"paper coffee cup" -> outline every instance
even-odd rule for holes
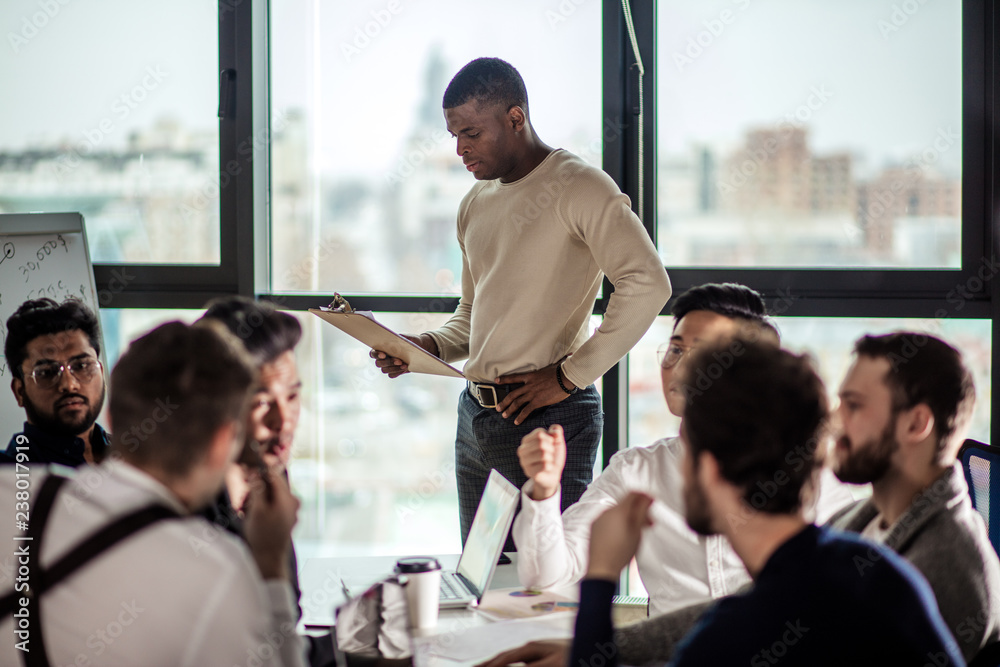
[[[411,628],[422,629],[434,627],[437,623],[440,595],[441,565],[434,557],[406,557],[398,560],[395,571],[405,578],[405,588],[407,605]]]

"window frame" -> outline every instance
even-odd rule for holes
[[[709,282],[731,281],[746,284],[760,291],[772,311],[788,316],[819,317],[932,317],[944,311],[947,317],[987,318],[999,316],[1000,281],[991,281],[958,308],[948,298],[951,291],[973,279],[981,261],[989,255],[997,257],[994,227],[985,221],[997,218],[995,195],[986,206],[995,174],[992,127],[998,119],[992,91],[997,82],[998,47],[992,36],[1000,26],[995,8],[983,0],[963,0],[963,75],[962,267],[958,269],[842,269],[687,267],[666,266],[676,295],[693,286]],[[635,204],[638,199],[638,132],[633,111],[638,107],[637,90],[639,79],[619,1],[603,0],[603,123],[628,123],[620,139],[604,143],[603,167]],[[644,102],[644,210],[650,213],[643,222],[652,240],[657,243],[656,207],[657,147],[656,109],[658,104],[656,43],[656,0],[631,0],[635,28],[645,72],[642,79]],[[613,454],[628,443],[628,363],[618,363],[603,378],[603,398],[606,417],[603,449],[605,466]],[[459,300],[417,296],[357,295],[345,295],[360,308],[393,312],[452,311]],[[293,295],[262,292],[260,296],[292,309],[307,308],[333,295]],[[604,314],[613,286],[605,279],[604,296],[595,303],[594,314]],[[997,352],[1000,332],[993,330],[993,369],[997,368]],[[991,434],[1000,439],[1000,423],[991,426]],[[993,398],[995,414],[1000,398]],[[660,314],[669,314],[669,302]]]
[[[216,265],[184,264],[94,263],[95,284],[108,301],[101,307],[114,308],[201,308],[209,299],[226,294],[252,295],[254,291],[253,263],[246,260],[253,257],[253,154],[246,152],[247,141],[252,146],[254,136],[252,121],[253,85],[252,42],[244,37],[251,35],[251,3],[234,0],[218,0],[219,82],[219,151],[220,263]]]
[[[948,301],[949,292],[973,279],[983,259],[999,257],[995,228],[998,210],[995,125],[1000,121],[995,101],[1000,53],[995,37],[1000,26],[997,9],[986,0],[963,0],[963,75],[962,265],[961,269],[848,269],[684,267],[666,266],[676,294],[704,282],[736,281],[755,287],[781,315],[819,317],[932,317],[944,310],[947,317],[1000,319],[1000,280],[990,280],[958,309]],[[97,289],[110,288],[112,308],[200,308],[211,297],[227,294],[255,295],[290,310],[303,310],[332,299],[332,294],[289,294],[272,292],[269,271],[269,147],[266,140],[254,145],[254,138],[268,137],[268,0],[219,0],[219,71],[233,73],[228,110],[220,119],[220,171],[233,163],[226,186],[220,188],[220,265],[94,264]],[[619,1],[603,0],[603,79],[602,122],[628,122],[622,135],[604,143],[603,167],[635,204],[638,198],[637,129],[632,110],[637,104],[637,73]],[[631,0],[637,38],[646,71],[643,78],[645,151],[643,164],[645,228],[656,243],[656,110],[659,103],[656,81],[656,0]],[[628,443],[628,363],[614,366],[603,378],[605,418],[604,461]],[[345,294],[356,307],[389,312],[451,312],[459,299],[435,296]],[[998,378],[1000,331],[993,326],[992,379]],[[604,294],[595,304],[594,314],[604,313],[612,287],[606,280]],[[992,442],[1000,442],[1000,418],[991,425]],[[992,414],[1000,414],[1000,396],[991,391]],[[128,278],[125,290],[120,289],[122,277]],[[255,183],[268,183],[256,193]],[[254,149],[245,151],[248,140]]]
[[[973,278],[988,249],[994,248],[993,230],[986,221],[996,216],[986,210],[986,198],[992,187],[992,124],[996,119],[990,84],[996,84],[996,46],[991,37],[995,29],[996,11],[982,0],[963,0],[963,27],[962,194],[961,248],[962,266],[958,269],[906,269],[884,268],[869,269],[706,267],[667,267],[677,292],[691,286],[722,279],[750,285],[768,297],[779,299],[792,295],[795,302],[782,314],[809,316],[863,316],[932,317],[942,309],[952,317],[989,317],[991,296],[988,286],[976,292],[960,313],[948,303],[949,292]],[[655,11],[646,18],[655,27]]]

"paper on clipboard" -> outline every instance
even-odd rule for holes
[[[359,341],[373,349],[382,351],[407,363],[409,372],[437,375],[449,377],[464,378],[463,373],[375,320],[371,312],[349,311],[338,309],[318,308],[309,311]]]

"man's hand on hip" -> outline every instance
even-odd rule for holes
[[[514,425],[519,425],[536,409],[560,402],[569,396],[559,384],[556,373],[559,362],[535,371],[503,376],[496,379],[496,384],[507,384],[522,383],[524,385],[510,392],[496,407],[505,419],[514,416]],[[574,387],[565,376],[563,381],[569,390]]]
[[[401,359],[394,357],[383,351],[377,350],[371,350],[369,356],[375,360],[375,364],[382,372],[391,378],[395,378],[408,372],[408,365]],[[425,333],[418,336],[414,336],[406,334],[401,334],[402,337],[412,342],[435,356],[439,356],[439,350],[432,336]]]
[[[521,466],[526,476],[533,480],[532,499],[543,500],[553,496],[559,488],[561,477],[566,461],[566,448],[563,430],[560,425],[552,425],[548,430],[537,428],[523,438],[517,452]]]

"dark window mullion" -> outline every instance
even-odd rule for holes
[[[222,70],[235,70],[238,76],[231,83],[235,86],[236,97],[229,106],[228,116],[219,120],[220,181],[218,204],[220,208],[220,265],[127,264],[94,263],[95,280],[101,308],[182,308],[201,307],[209,297],[237,292],[238,271],[250,260],[243,257],[248,248],[239,242],[241,234],[237,227],[237,211],[241,207],[236,197],[237,185],[252,189],[252,177],[245,186],[241,180],[243,174],[223,176],[229,163],[237,157],[237,122],[233,119],[249,117],[250,89],[248,77],[242,81],[239,72],[243,59],[249,76],[249,29],[245,33],[238,31],[238,24],[249,23],[250,3],[234,3],[230,0],[220,0],[218,4],[218,61],[214,67],[217,82]],[[252,254],[252,237],[249,248]],[[251,136],[248,130],[243,136]]]

